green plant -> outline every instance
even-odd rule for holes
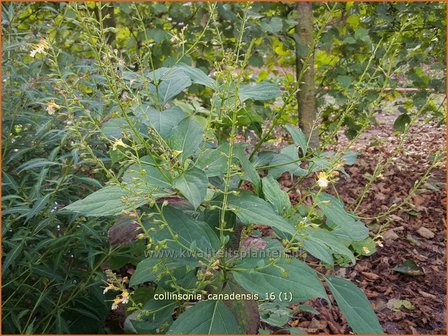
[[[274,99],[286,106],[294,92],[281,92],[277,85],[268,82],[247,84],[238,69],[246,69],[254,42],[243,42],[249,6],[244,7],[234,51],[223,50],[222,59],[217,61],[213,79],[197,68],[177,61],[173,66],[132,71],[108,45],[101,14],[99,20],[83,5],[74,5],[72,9],[76,15],[73,21],[79,27],[104,79],[104,97],[111,107],[108,119],[99,121],[85,109],[87,123],[94,135],[100,137],[108,147],[110,160],[99,159],[89,143],[83,142],[83,148],[110,179],[106,186],[62,209],[61,214],[69,212],[88,217],[120,216],[139,224],[139,232],[135,234],[135,244],[145,243],[136,270],[129,281],[109,271],[107,290],[116,291],[113,308],[127,303],[129,314],[126,325],[129,331],[144,333],[256,333],[258,326],[258,302],[288,301],[300,304],[309,299],[321,298],[330,304],[323,282],[327,285],[355,333],[382,333],[381,328],[366,297],[356,286],[344,279],[321,274],[306,263],[306,255],[313,255],[331,270],[335,257],[342,258],[346,264],[355,262],[355,256],[349,247],[354,244],[368,255],[368,229],[355,215],[346,211],[341,201],[324,191],[345,165],[353,163],[353,154],[322,152],[308,148],[308,140],[300,130],[290,125],[286,127],[294,143],[277,152],[260,151],[264,138],[250,150],[237,139],[239,127],[254,128],[253,102],[265,102],[266,109]],[[309,189],[301,191],[300,201],[294,207],[276,179],[285,171],[294,176],[317,178]],[[202,85],[210,94],[210,105],[205,107],[188,99],[184,91],[194,85]],[[216,5],[209,4],[211,18],[204,31],[212,30],[219,45],[221,33],[216,24]],[[68,96],[62,106],[69,111],[74,111],[78,105]],[[65,77],[59,71],[58,82],[68,89]],[[271,227],[272,234],[258,233],[264,227]],[[58,67],[57,52],[53,52],[52,62]],[[184,49],[185,55],[197,45],[194,41],[190,49]]]
[[[3,8],[3,54],[2,73],[3,77],[2,98],[2,332],[7,334],[42,333],[102,333],[111,306],[102,288],[105,279],[103,268],[116,249],[109,246],[106,237],[108,220],[88,219],[77,216],[59,214],[59,210],[64,204],[83,197],[102,185],[103,175],[94,173],[95,166],[85,161],[79,148],[73,145],[72,134],[67,126],[70,122],[58,103],[59,93],[51,80],[52,70],[46,58],[39,55],[30,56],[35,40],[21,33],[18,27],[22,16],[31,14],[23,4],[10,4]],[[38,42],[43,52],[50,47],[42,41]],[[93,138],[89,145],[96,147],[102,145]],[[95,99],[89,99],[89,106],[95,106]]]

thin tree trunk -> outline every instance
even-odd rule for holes
[[[309,146],[315,148],[319,148],[319,135],[317,121],[316,101],[315,96],[316,92],[315,87],[314,54],[313,27],[313,15],[311,2],[297,2],[298,16],[298,24],[296,27],[297,40],[296,47],[296,79],[300,80],[298,94],[297,92],[298,110],[299,126],[309,139]]]

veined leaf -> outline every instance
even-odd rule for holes
[[[141,105],[135,108],[133,112],[140,121],[146,125],[153,127],[160,135],[162,138],[166,139],[170,136],[173,129],[175,127],[185,118],[185,113],[177,106],[169,108],[161,112],[149,106],[145,105]]]
[[[35,158],[37,159],[32,159],[24,163],[18,167],[17,168],[17,172],[20,173],[23,171],[36,168],[46,167],[58,165],[62,165],[59,163],[50,161],[44,158]]]
[[[158,274],[158,272],[154,272],[153,269],[154,266],[161,262],[161,258],[146,258],[138,263],[135,271],[130,279],[129,284],[130,288],[140,284],[151,281],[155,281]]]
[[[180,93],[185,89],[191,85],[192,83],[189,77],[183,72],[180,72],[171,78],[164,80],[162,80],[158,87],[158,91],[161,102],[163,105],[165,104]]]
[[[208,87],[214,90],[216,86],[216,82],[202,71],[201,70],[182,63],[178,65],[178,68],[182,69],[190,78],[193,83],[200,84]]]
[[[260,101],[265,101],[274,99],[280,95],[280,91],[278,85],[271,83],[263,82],[258,84],[242,85],[239,89],[239,97],[242,103],[243,102],[250,99]]]
[[[140,163],[136,163],[131,165],[125,172],[123,176],[123,182],[127,183],[130,188],[140,190],[148,190],[153,191],[159,189],[171,188],[171,185],[165,176],[156,168],[156,164],[152,158],[148,156],[140,157]]]
[[[305,155],[307,151],[307,139],[305,135],[301,129],[293,126],[290,124],[288,124],[284,126],[287,129],[296,145],[299,145],[302,150],[302,155]]]
[[[213,301],[200,301],[180,315],[178,319],[174,322],[167,333],[170,334],[239,334],[243,331],[239,328],[234,316],[227,306],[221,301]]]
[[[248,181],[252,183],[257,194],[259,194],[261,190],[261,180],[258,172],[248,158],[245,153],[245,145],[234,146],[234,153],[238,160],[239,160],[244,173],[243,179]]]
[[[291,203],[289,197],[287,193],[281,189],[279,183],[270,176],[267,176],[262,179],[263,193],[267,201],[274,207],[277,212],[281,215],[291,207]]]
[[[124,189],[118,186],[107,186],[91,194],[85,198],[77,201],[65,207],[64,210],[78,213],[87,216],[97,217],[102,216],[111,216],[120,214],[124,210],[130,211],[148,202],[150,200],[142,194],[136,196],[133,192]],[[152,199],[168,195],[166,193],[162,194],[151,194]]]
[[[296,231],[293,224],[292,224],[276,213],[269,203],[254,195],[244,191],[242,191],[239,196],[231,195],[228,198],[228,203],[231,209],[244,224],[258,224],[267,225],[286,233],[293,235]]]
[[[135,330],[134,333],[149,334],[154,334],[158,333],[158,329],[163,328],[163,326],[165,331],[172,322],[172,317],[173,311],[180,302],[169,300],[156,300],[153,298],[144,304],[143,309],[144,313],[140,319],[132,319],[130,314],[127,320],[128,324],[129,322]],[[155,294],[163,294],[164,290],[160,287],[156,290]]]
[[[349,281],[338,277],[331,276],[326,278],[327,282],[334,297],[338,305],[354,332],[360,334],[382,334],[384,333],[372,308],[368,300],[363,292],[359,288]]]
[[[338,227],[333,231],[337,232],[341,232],[348,237],[355,241],[364,240],[368,235],[368,230],[363,223],[358,220],[354,219],[351,215],[346,212],[340,200],[330,195],[322,192],[319,196],[317,204],[327,218]]]
[[[193,205],[194,209],[197,209],[204,199],[206,195],[207,191],[208,183],[208,178],[204,171],[198,168],[193,167],[186,171],[175,179],[174,186],[177,190],[181,192],[184,197]]]
[[[239,284],[249,292],[256,293],[263,295],[268,292],[282,293],[292,293],[292,298],[294,302],[303,301],[310,299],[319,297],[329,301],[325,289],[321,283],[314,270],[304,263],[294,258],[287,260],[283,257],[276,262],[275,266],[265,267],[270,263],[269,259],[253,258],[245,258],[234,268],[243,270],[232,272],[234,278]]]
[[[204,171],[208,177],[219,176],[225,173],[227,168],[227,163],[228,159],[227,157],[229,149],[229,144],[225,143],[214,149],[207,149],[201,154],[196,162],[196,166]]]
[[[273,167],[268,169],[269,174],[276,178],[280,177],[284,172],[288,172],[291,176],[296,175],[301,176],[305,176],[308,171],[300,167],[300,162],[298,154],[298,150],[295,145],[291,145],[282,149],[279,154],[274,154],[268,166],[272,166]]]
[[[172,150],[180,151],[180,158],[184,160],[192,155],[200,146],[203,140],[203,128],[194,120],[190,117],[187,117],[180,122],[172,131],[170,138],[168,140],[168,144]]]
[[[332,252],[332,253],[341,255],[350,259],[353,264],[355,263],[355,257],[350,249],[343,244],[341,242],[338,238],[329,231],[321,229],[306,228],[302,231],[305,235],[303,242],[305,249],[315,257],[331,265],[333,264],[332,258],[329,258],[327,253],[323,252],[324,249]],[[320,256],[315,254],[320,252]],[[321,258],[323,256],[325,260]]]

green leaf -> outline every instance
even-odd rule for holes
[[[130,129],[128,124],[125,119],[121,118],[115,118],[110,120],[109,120],[102,125],[101,129],[105,136],[110,139],[117,139],[122,138],[125,134],[126,133],[130,133]]]
[[[298,156],[298,150],[295,145],[291,145],[281,149],[279,154],[274,154],[272,159],[268,165],[273,167],[268,169],[269,174],[276,178],[280,177],[284,172],[288,172],[291,176],[296,175],[301,176],[305,176],[307,173],[307,171],[299,166],[301,163]]]
[[[262,22],[261,25],[264,31],[275,34],[281,31],[283,27],[283,20],[279,17],[272,17],[269,22]]]
[[[189,77],[185,73],[181,72],[176,74],[173,78],[167,79],[162,81],[158,87],[158,91],[161,103],[164,105],[165,104],[180,93],[185,89],[190,86],[192,83]]]
[[[138,263],[135,271],[130,279],[129,284],[130,288],[140,284],[151,281],[155,281],[158,273],[153,271],[153,267],[162,261],[158,258],[146,258]]]
[[[219,248],[220,242],[215,232],[206,222],[200,221],[171,206],[165,206],[163,212],[164,218],[165,218],[174,234],[178,235],[179,242],[193,250],[206,254],[210,253]],[[184,248],[172,240],[172,236],[167,228],[160,229],[160,225],[155,225],[149,219],[143,222],[147,228],[153,231],[152,235],[157,241],[168,240],[167,247],[170,250],[178,252]],[[155,214],[155,218],[160,219],[160,215]],[[177,257],[173,254],[173,258]]]
[[[91,194],[85,198],[77,201],[65,207],[64,210],[78,213],[87,216],[97,217],[102,216],[111,216],[120,214],[124,210],[130,211],[150,201],[142,195],[135,195],[135,192],[116,186],[107,186]],[[155,198],[165,196],[168,194],[153,194],[150,198]]]
[[[271,83],[265,82],[261,82],[263,83],[247,85],[242,85],[239,89],[239,99],[243,102],[250,99],[260,101],[265,101],[274,99],[280,95],[280,91],[278,85]]]
[[[393,126],[395,130],[401,133],[404,133],[409,124],[410,124],[411,120],[410,116],[408,114],[404,113],[404,114],[399,115],[395,121]]]
[[[297,145],[299,145],[302,150],[302,154],[303,156],[306,154],[307,150],[307,139],[305,135],[301,129],[293,126],[294,125],[288,124],[284,126],[290,134],[292,138],[294,143]]]
[[[154,82],[156,80],[159,82],[166,80],[166,81],[175,80],[176,78],[185,77],[186,73],[181,69],[177,67],[162,67],[153,71],[152,69],[147,70],[146,72],[149,79]]]
[[[141,105],[135,108],[133,112],[141,122],[147,125],[152,127],[159,133],[162,138],[166,139],[170,136],[172,131],[185,117],[184,112],[178,107],[172,107],[165,110],[161,112],[147,105]]]
[[[244,288],[248,291],[253,293],[257,293],[263,297],[269,292],[278,293],[292,293],[292,299],[294,302],[303,301],[310,299],[319,297],[329,301],[325,289],[316,274],[316,272],[305,263],[296,259],[286,259],[283,257],[276,262],[275,266],[265,267],[270,263],[269,259],[253,258],[246,258],[234,267],[238,270],[232,272],[235,280]]]
[[[231,209],[242,222],[247,225],[254,224],[258,224],[267,225],[289,234],[294,234],[296,230],[292,224],[276,213],[269,203],[262,199],[250,193],[243,191],[241,191],[239,196],[231,195],[228,198],[228,203]]]
[[[174,128],[170,137],[168,140],[168,144],[172,150],[181,151],[180,158],[184,160],[194,154],[194,153],[200,146],[203,140],[203,129],[195,120],[190,117],[187,117],[180,122],[179,125]]]
[[[167,332],[169,334],[239,334],[242,332],[239,328],[237,323],[232,313],[222,301],[200,301],[180,315]]]
[[[160,330],[166,330],[173,321],[172,316],[174,310],[179,303],[178,301],[166,300],[156,300],[152,298],[143,305],[141,317],[138,319],[134,319],[131,317],[137,317],[129,315],[127,322],[131,324],[136,333],[147,334],[153,334],[160,333]],[[162,288],[158,287],[155,294],[161,295],[165,292]]]
[[[49,193],[43,197],[39,197],[34,204],[33,207],[26,217],[26,221],[34,217],[48,204],[49,200],[52,195],[52,193]]]
[[[156,164],[151,157],[145,156],[140,158],[140,162],[131,165],[125,172],[123,176],[123,182],[128,184],[129,188],[148,191],[153,192],[159,189],[163,189],[170,188],[171,184],[163,174],[156,168]]]
[[[281,215],[291,208],[291,203],[288,194],[280,188],[280,186],[278,182],[270,176],[267,176],[262,179],[263,193],[266,199],[274,208],[277,212]]]
[[[228,143],[225,143],[214,149],[207,149],[203,151],[196,162],[196,166],[204,171],[208,177],[219,176],[223,175],[227,171],[227,166],[229,147]]]
[[[376,245],[375,241],[370,237],[367,237],[367,238],[361,241],[357,241],[352,243],[352,247],[355,252],[359,255],[365,256],[369,256],[375,253],[376,251]]]
[[[62,165],[59,163],[50,161],[44,158],[36,158],[28,161],[17,167],[17,172],[20,173],[23,171],[36,168],[49,167],[49,166]]]
[[[208,178],[204,171],[198,168],[193,167],[186,171],[181,175],[174,180],[174,186],[193,206],[196,210],[205,198],[207,192],[208,182]]]
[[[255,300],[238,300],[225,300],[224,303],[232,312],[236,319],[240,329],[244,331],[245,334],[255,334],[257,333],[260,320],[258,305]],[[248,292],[236,283],[228,273],[226,285],[222,291],[222,293],[231,295],[236,293],[239,294],[248,294]]]
[[[3,254],[5,257],[2,265],[2,269],[5,270],[12,264],[14,263],[14,262],[22,252],[23,248],[25,244],[25,240],[21,240],[18,244],[13,246],[13,247],[5,256],[4,252]]]
[[[239,160],[242,167],[243,173],[244,171],[243,179],[248,181],[252,183],[254,187],[257,194],[261,191],[261,180],[257,170],[247,157],[245,153],[245,145],[239,146],[234,146],[234,153],[235,157]]]
[[[424,274],[424,272],[423,268],[418,266],[415,261],[411,259],[407,259],[401,265],[394,268],[394,271],[404,274],[412,276],[419,276]]]
[[[338,305],[348,322],[354,332],[360,334],[382,334],[384,333],[372,308],[368,300],[363,292],[359,288],[349,281],[338,277],[331,276],[326,278],[327,282],[334,297]]]
[[[190,66],[183,63],[182,63],[178,65],[178,68],[182,69],[190,78],[193,83],[200,84],[208,87],[214,90],[216,86],[216,82],[202,71],[199,69]]]
[[[334,264],[334,260],[331,251],[328,246],[325,245],[318,241],[315,241],[311,239],[305,239],[303,243],[303,248],[309,253],[316,258],[320,260],[329,265],[333,266]]]
[[[169,39],[171,35],[169,33],[162,29],[156,29],[158,28],[154,29],[150,29],[146,30],[146,33],[149,39],[153,39],[156,43],[160,43],[161,42],[164,40]]]
[[[338,199],[328,194],[322,192],[319,196],[317,203],[319,207],[327,218],[329,220],[335,224],[337,228],[334,232],[338,232],[343,234],[355,241],[363,240],[368,237],[368,230],[364,224],[360,221],[353,218],[350,214],[346,212],[341,201]]]
[[[289,307],[289,302],[264,302],[259,305],[260,318],[262,322],[266,323],[273,326],[279,327],[283,327],[289,320],[292,316],[292,311]]]
[[[331,251],[332,253],[340,255],[349,258],[354,265],[355,261],[355,258],[351,250],[341,243],[340,239],[327,230],[311,228],[307,228],[303,230],[304,237],[303,241],[305,249],[314,256],[319,259],[331,265],[334,263],[332,262],[328,262],[333,260],[333,258],[329,258],[327,254],[323,250]],[[319,253],[320,251],[321,255],[317,255],[314,253]]]
[[[336,79],[341,86],[341,87],[346,88],[347,88],[352,84],[353,78],[351,76],[345,75],[338,75]]]

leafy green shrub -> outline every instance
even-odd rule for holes
[[[193,4],[188,7],[175,3],[115,4],[116,27],[106,26],[108,4],[40,4],[4,5],[3,29],[8,42],[4,51],[4,71],[3,158],[4,316],[4,332],[102,332],[108,310],[127,307],[126,331],[144,333],[257,333],[260,321],[282,328],[288,319],[288,303],[298,303],[301,310],[314,312],[305,301],[318,298],[329,303],[329,290],[355,333],[381,333],[381,328],[364,294],[346,279],[330,276],[333,267],[354,264],[357,256],[373,254],[375,245],[363,223],[329,192],[333,182],[357,157],[351,152],[323,152],[308,147],[308,139],[292,125],[297,81],[290,73],[272,83],[276,65],[293,65],[295,9],[282,3],[232,4]],[[440,55],[440,47],[430,50],[429,38],[411,54],[400,52],[402,42],[413,48],[412,28],[402,32],[403,23],[422,24],[407,18],[419,16],[430,5],[390,4],[320,4],[315,6],[318,29],[316,72],[321,89],[319,97],[334,96],[334,102],[322,114],[331,136],[346,125],[353,136],[369,124],[379,101],[394,94],[382,89],[398,84],[391,77],[405,71],[409,56],[418,67],[434,55]],[[425,102],[427,76],[417,67],[410,75],[412,85],[422,89],[414,98],[417,108],[437,113],[440,107]],[[275,126],[282,124],[293,141],[277,151],[266,150]],[[108,247],[106,231],[114,219],[109,235],[122,235],[130,247]],[[130,279],[102,269],[106,266],[115,271],[127,263],[138,266]],[[298,178],[287,193],[276,180],[285,173]],[[407,12],[397,20],[391,20],[385,8],[395,6]],[[440,33],[438,17],[428,10],[427,22],[434,24],[434,37]],[[242,143],[239,136],[243,131],[261,139],[255,144]],[[366,15],[390,29],[370,30]],[[398,124],[408,126],[408,110],[403,110]],[[319,260],[326,273],[309,262],[311,256]],[[297,204],[290,203],[288,192],[299,194]],[[439,90],[444,81],[434,80],[430,87]],[[252,67],[263,67],[254,77]],[[309,187],[300,187],[303,180],[310,181]],[[380,92],[368,94],[374,85]],[[194,22],[188,29],[183,25],[187,21]],[[326,30],[328,21],[336,26]],[[203,71],[214,70],[212,77]]]
[[[78,23],[84,31],[107,87],[104,91],[113,109],[112,117],[101,123],[92,123],[93,130],[109,147],[110,167],[102,166],[104,173],[111,178],[105,186],[85,198],[67,205],[60,213],[76,213],[89,218],[112,216],[118,217],[121,223],[138,223],[134,245],[143,246],[135,272],[129,280],[109,271],[106,291],[114,291],[117,295],[111,307],[115,309],[126,303],[129,314],[125,325],[128,331],[143,333],[254,333],[258,331],[258,301],[284,301],[300,303],[317,298],[330,302],[323,282],[327,284],[354,331],[360,333],[382,333],[381,328],[364,294],[346,279],[322,275],[306,263],[308,254],[320,260],[331,269],[337,258],[347,264],[355,262],[355,256],[350,248],[353,243],[366,247],[369,241],[367,228],[355,215],[346,211],[339,200],[324,191],[345,164],[353,164],[353,153],[321,152],[308,148],[308,140],[300,130],[290,125],[286,127],[294,142],[279,152],[261,151],[264,137],[252,149],[237,140],[238,127],[256,130],[252,119],[254,102],[268,102],[277,99],[287,105],[290,92],[283,95],[276,85],[268,82],[250,83],[243,81],[244,76],[235,70],[246,67],[251,51],[240,57],[241,39],[234,52],[225,53],[212,78],[197,68],[178,62],[173,66],[132,71],[110,49],[101,29],[95,29],[95,18],[85,16]],[[301,190],[301,201],[294,206],[275,179],[285,172],[304,178],[310,177],[315,182],[308,190]],[[193,104],[184,91],[194,85],[204,86],[211,96],[209,108]],[[259,234],[263,227],[273,229],[271,234]],[[118,93],[126,92],[126,99]]]
[[[157,284],[157,290],[152,295],[168,292],[173,294],[209,295],[229,292],[252,293],[249,297],[276,301],[287,295],[289,301],[296,303],[319,297],[329,302],[322,280],[327,282],[336,300],[354,330],[361,333],[382,332],[373,312],[361,291],[344,279],[321,276],[303,261],[305,251],[331,267],[335,264],[333,255],[342,256],[350,263],[356,262],[350,244],[368,239],[368,229],[352,214],[347,213],[338,199],[324,192],[334,167],[343,168],[344,156],[311,154],[305,137],[298,128],[287,126],[295,143],[277,152],[258,152],[249,160],[245,144],[236,142],[236,130],[239,124],[239,116],[246,100],[274,99],[280,92],[273,84],[241,84],[224,70],[215,81],[191,66],[179,65],[171,68],[161,68],[147,74],[149,81],[149,97],[131,111],[123,109],[123,115],[104,124],[102,130],[109,137],[121,136],[113,143],[112,154],[123,158],[119,163],[123,168],[121,178],[111,180],[104,188],[64,208],[88,217],[107,216],[128,216],[139,223],[141,231],[136,237],[146,242],[145,257],[139,262],[127,289],[112,278],[110,289],[122,290],[115,303],[129,301],[133,312],[129,326],[139,332],[167,331],[173,333],[242,333],[246,325],[232,312],[232,306],[224,300],[201,301],[193,304],[192,300],[168,301],[151,298],[142,305],[134,302],[128,292],[149,282]],[[214,91],[214,98],[220,108],[210,111],[208,117],[186,113],[173,102],[173,98],[193,83],[204,85]],[[302,177],[311,176],[321,171],[314,187],[306,191],[312,204],[302,203],[292,206],[287,195],[274,178],[287,171]],[[274,232],[272,237],[252,237],[254,224],[270,226]],[[266,256],[240,258],[248,249]],[[249,182],[253,191],[240,189],[243,181]],[[308,157],[308,169],[301,168],[301,160]],[[170,316],[175,310],[179,315],[174,324]],[[260,178],[260,171],[267,172],[267,176]],[[189,304],[193,306],[182,313]]]
[[[69,215],[61,215],[58,210],[66,204],[83,197],[102,185],[103,176],[94,173],[95,166],[85,160],[79,147],[75,145],[66,116],[61,109],[57,89],[50,77],[53,71],[47,60],[41,55],[30,56],[35,48],[44,51],[50,47],[43,41],[37,42],[17,29],[17,18],[25,14],[12,5],[4,9],[3,44],[2,145],[2,332],[11,334],[26,333],[102,333],[111,306],[103,292],[104,277],[103,266],[116,249],[107,246],[107,220],[88,219]],[[93,138],[89,145],[96,147],[100,144]]]

